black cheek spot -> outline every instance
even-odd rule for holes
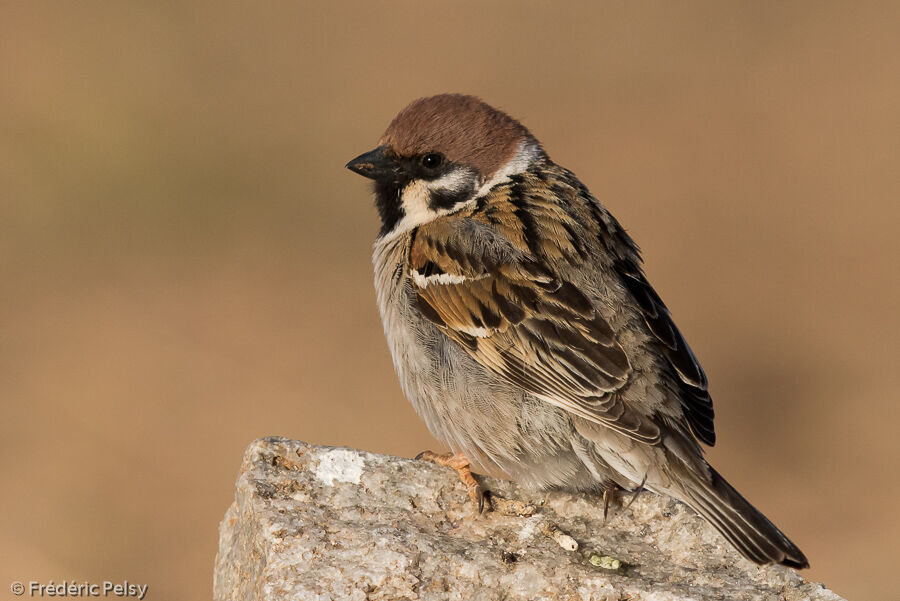
[[[457,205],[466,201],[472,194],[472,189],[464,189],[460,190],[439,188],[430,192],[429,205],[432,210],[450,209]]]

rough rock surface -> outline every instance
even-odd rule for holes
[[[214,600],[536,600],[798,600],[837,601],[841,598],[821,585],[805,581],[796,571],[779,566],[759,567],[739,557],[715,531],[681,503],[644,492],[627,509],[614,503],[605,523],[601,501],[596,495],[527,491],[509,482],[485,478],[483,483],[500,497],[533,503],[531,516],[516,515],[509,508],[479,516],[454,471],[428,463],[341,448],[320,447],[282,438],[268,438],[253,442],[246,452],[236,487],[236,496],[221,525],[214,579]]]

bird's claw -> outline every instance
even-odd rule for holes
[[[635,488],[631,490],[625,489],[619,485],[612,481],[603,481],[603,488],[602,496],[603,504],[603,518],[605,522],[607,520],[610,502],[614,500],[620,500],[622,495],[630,495],[631,497],[627,504],[623,505],[625,510],[629,509],[636,499],[644,489],[646,481],[646,475],[641,483]]]
[[[485,489],[479,484],[475,484],[474,486],[468,488],[469,497],[478,505],[478,514],[484,514],[490,507],[490,491]]]
[[[454,454],[450,453],[442,455],[427,451],[423,451],[416,456],[416,460],[422,460],[452,468],[457,471],[458,476],[467,489],[468,496],[477,505],[479,514],[484,514],[490,507],[490,492],[481,486],[472,474],[468,458],[462,454]]]

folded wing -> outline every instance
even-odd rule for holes
[[[660,439],[660,429],[654,422],[625,405],[617,392],[626,384],[632,371],[628,358],[609,325],[596,310],[589,299],[572,284],[553,275],[527,254],[493,239],[489,252],[475,241],[486,237],[477,224],[468,223],[472,231],[461,232],[452,225],[439,220],[418,229],[410,251],[410,274],[419,307],[423,314],[481,365],[536,396],[579,416],[603,424],[639,441],[655,445]],[[469,244],[460,244],[462,236]]]

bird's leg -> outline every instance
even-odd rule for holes
[[[607,517],[610,503],[616,495],[618,491],[622,490],[618,484],[611,480],[604,480],[601,484],[603,491],[602,495],[603,501],[603,518],[605,523]]]
[[[454,469],[458,474],[461,481],[466,486],[469,497],[477,504],[479,513],[484,513],[486,505],[485,502],[485,497],[489,495],[489,491],[484,490],[482,486],[478,483],[472,474],[470,467],[470,461],[464,454],[458,453],[437,454],[430,451],[424,451],[415,457],[419,460],[427,461]]]
[[[640,485],[635,489],[627,492],[633,496],[625,507],[626,510],[632,505],[640,493],[644,490],[646,482],[647,476],[645,475]]]
[[[607,519],[610,502],[621,495],[631,495],[631,499],[624,507],[626,510],[631,507],[638,495],[645,489],[646,479],[646,474],[641,483],[635,488],[631,490],[625,488],[610,479],[605,480],[601,483],[603,504],[603,515],[604,521]]]

